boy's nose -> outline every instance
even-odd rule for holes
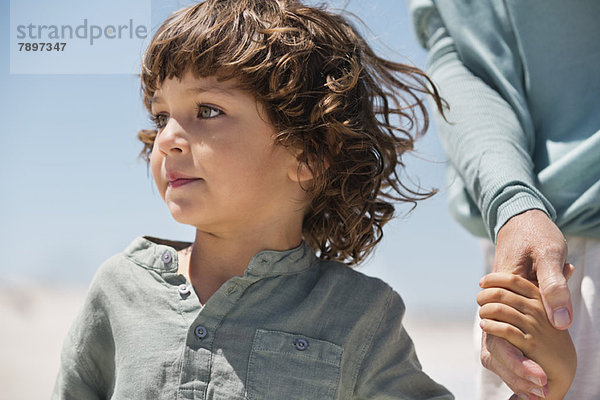
[[[185,153],[188,148],[188,143],[185,137],[185,131],[174,118],[170,118],[164,128],[158,134],[156,138],[157,144],[161,152],[165,154],[178,154]]]

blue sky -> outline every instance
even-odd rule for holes
[[[137,235],[150,235],[173,239],[192,240],[194,231],[173,221],[157,193],[144,162],[136,157],[142,147],[135,137],[138,129],[151,126],[141,102],[139,79],[133,74],[10,74],[10,38],[9,0],[1,0],[0,5],[0,35],[5,38],[0,44],[0,106],[5,119],[0,136],[0,179],[2,183],[0,215],[0,254],[4,255],[0,268],[0,283],[42,281],[60,285],[87,285],[101,262],[122,249]],[[408,160],[409,174],[426,187],[441,188],[440,194],[422,203],[408,217],[396,220],[386,226],[384,240],[362,271],[386,280],[402,295],[409,308],[439,307],[443,309],[475,309],[474,297],[477,291],[477,281],[482,271],[482,258],[478,242],[452,220],[447,211],[444,180],[446,159],[434,128],[417,145],[418,154]],[[330,1],[333,6],[344,6],[362,18],[371,31],[366,33],[367,38],[386,57],[425,68],[426,54],[416,43],[405,2],[396,0],[350,1]],[[192,2],[154,0],[151,5],[153,32],[169,13]],[[114,52],[115,59],[124,56]],[[399,208],[398,215],[408,210]]]

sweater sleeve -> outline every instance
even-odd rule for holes
[[[410,0],[410,6],[419,41],[429,51],[428,72],[449,105],[445,120],[434,111],[440,137],[452,167],[456,171],[470,198],[479,210],[489,237],[495,241],[498,231],[511,217],[531,209],[541,209],[554,220],[556,216],[554,209],[536,187],[536,180],[531,155],[534,139],[533,125],[528,113],[521,73],[520,58],[508,25],[503,18],[502,10],[495,9],[486,2],[439,2],[437,6],[432,0]]]

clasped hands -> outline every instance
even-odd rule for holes
[[[573,313],[567,281],[573,271],[573,266],[567,263],[567,244],[561,232],[542,210],[529,210],[510,219],[498,232],[492,273],[481,279],[480,284],[483,290],[478,296],[483,333],[482,339],[481,360],[484,367],[497,374],[515,394],[513,398],[536,400],[541,398],[562,400],[574,377],[576,366],[576,354],[570,337],[566,329],[571,325]]]

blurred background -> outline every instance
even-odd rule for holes
[[[188,241],[193,239],[194,230],[174,222],[155,189],[147,167],[137,156],[142,147],[136,138],[138,129],[152,127],[141,101],[139,78],[133,73],[72,73],[35,74],[11,73],[10,18],[11,0],[0,0],[0,36],[7,38],[0,42],[0,107],[5,122],[0,131],[0,180],[1,184],[0,231],[0,320],[3,327],[0,331],[0,399],[33,399],[49,397],[58,365],[62,340],[83,299],[87,287],[99,265],[108,257],[123,250],[137,235],[148,235]],[[385,280],[401,294],[407,306],[406,323],[426,371],[462,399],[474,398],[476,353],[473,344],[472,331],[478,280],[484,268],[479,243],[450,218],[446,204],[445,157],[434,127],[417,144],[416,152],[407,159],[408,175],[425,188],[439,188],[439,194],[421,203],[407,216],[408,208],[397,208],[398,218],[386,226],[384,238],[374,255],[358,270]],[[416,41],[406,3],[398,0],[348,1],[327,1],[332,8],[342,8],[359,16],[368,28],[360,27],[372,45],[387,58],[425,68],[426,54]],[[170,0],[152,0],[149,31],[153,33],[170,13],[194,2]],[[121,54],[116,50],[109,54],[115,60],[132,54]],[[139,46],[135,59],[139,65],[144,46]],[[52,21],[31,21],[39,24],[59,23]],[[58,0],[52,3],[68,4],[69,0]],[[41,5],[49,2],[28,0]]]

